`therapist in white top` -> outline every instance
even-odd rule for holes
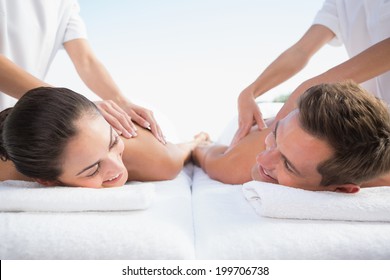
[[[107,121],[119,132],[124,136],[128,138],[136,136],[136,128],[133,121],[144,127],[150,128],[152,132],[161,142],[165,142],[163,135],[151,111],[130,102],[121,92],[106,69],[94,54],[87,40],[86,28],[79,14],[79,6],[77,0],[0,0],[0,91],[0,110],[14,105],[17,99],[21,97],[27,90],[40,86],[48,86],[43,81],[58,50],[65,48],[81,79],[90,89],[105,101],[97,103]]]
[[[295,103],[297,99],[305,90],[314,85],[326,82],[334,82],[351,79],[360,84],[369,91],[390,104],[390,0],[326,0],[322,8],[317,14],[312,25],[298,42],[285,51],[264,70],[256,80],[241,92],[238,99],[239,121],[239,127],[232,142],[232,147],[248,134],[253,124],[257,125],[259,130],[266,126],[255,100],[256,98],[285,81],[303,69],[313,55],[328,43],[334,45],[344,45],[349,55],[350,59],[319,75],[303,82],[291,95],[276,117],[273,125],[295,108]]]

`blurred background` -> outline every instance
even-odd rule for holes
[[[297,41],[311,24],[317,11],[322,7],[323,0],[141,0],[110,1],[106,0],[79,0],[81,15],[87,27],[89,41],[96,54],[107,68],[123,92],[131,101],[160,113],[174,125],[182,140],[189,140],[199,131],[209,132],[213,139],[217,138],[228,122],[237,116],[237,98],[240,92],[256,78],[279,54]],[[319,54],[315,55],[306,68],[298,75],[258,99],[263,102],[276,100],[282,96],[290,93],[305,79],[318,74],[348,58],[343,47],[326,46]],[[65,86],[84,94],[93,100],[99,99],[86,88],[75,73],[64,50],[57,56],[47,76],[47,81],[57,86]]]

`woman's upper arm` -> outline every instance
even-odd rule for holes
[[[299,41],[294,45],[298,48],[305,52],[308,57],[310,57],[314,54],[328,42],[336,36],[330,29],[323,25],[315,24],[309,28]]]
[[[74,64],[77,70],[85,63],[87,63],[93,56],[94,58],[94,54],[87,40],[83,38],[79,38],[77,39],[71,40],[64,43],[64,47],[73,64]]]
[[[170,179],[173,175],[172,174],[183,166],[183,163],[176,160],[175,153],[178,148],[174,145],[169,143],[165,145],[158,141],[149,130],[137,126],[138,128],[138,137],[128,139],[122,138],[125,145],[125,149],[123,155],[123,161],[129,173],[129,180],[149,181]]]

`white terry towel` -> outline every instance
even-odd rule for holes
[[[362,221],[375,221],[390,222],[390,186],[382,187],[363,188],[357,193],[351,194],[322,191],[310,191],[268,183],[253,181],[243,185],[243,192],[245,197],[254,208],[259,215],[267,217],[278,218],[325,220]]]
[[[18,211],[29,212],[38,212],[42,211],[49,212],[69,212],[92,211],[116,211],[139,210],[148,208],[151,204],[154,198],[155,190],[153,183],[129,183],[124,186],[118,187],[98,189],[75,187],[46,187],[33,182],[11,180],[0,183],[0,211],[5,212],[13,212]]]

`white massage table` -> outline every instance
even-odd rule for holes
[[[382,222],[358,222],[313,220],[279,219],[262,217],[258,215],[244,197],[241,185],[228,185],[212,180],[200,169],[196,168],[194,172],[192,191],[194,220],[196,241],[196,258],[201,259],[305,259],[390,259],[390,223]]]
[[[70,213],[52,212],[0,212],[0,259],[185,259],[390,259],[390,222],[363,222],[316,220],[279,219],[262,217],[256,213],[254,209],[244,197],[241,185],[228,185],[212,180],[200,169],[188,164],[176,179],[155,183],[155,199],[148,209],[135,211],[75,212]],[[219,139],[220,143],[229,143],[234,130],[234,119]],[[266,116],[278,109],[279,105],[262,107],[262,112]]]
[[[124,259],[193,259],[195,255],[191,204],[190,175],[191,169],[183,171],[175,180],[155,182],[156,195],[152,204],[147,210],[106,212],[88,212],[60,213],[38,212],[0,213],[0,259]]]

